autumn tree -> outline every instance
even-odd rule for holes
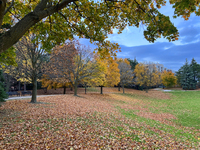
[[[141,85],[139,86],[144,86],[146,88],[146,92],[148,92],[149,85],[150,86],[154,86],[158,84],[160,82],[159,77],[159,72],[158,72],[156,67],[155,66],[151,67],[147,66],[149,65],[144,63],[140,63],[136,65],[134,72],[136,76],[136,84]]]
[[[57,43],[64,43],[65,40],[71,38],[75,35],[80,37],[84,37],[93,41],[99,41],[103,46],[108,33],[112,33],[112,29],[115,28],[119,29],[119,33],[121,33],[127,25],[138,27],[141,25],[146,27],[144,33],[145,38],[152,43],[158,38],[162,36],[168,39],[169,41],[176,40],[178,36],[178,31],[170,21],[169,17],[167,17],[159,12],[159,8],[167,2],[162,0],[136,1],[137,0],[132,1],[128,0],[122,1],[108,1],[70,0],[63,0],[59,1],[53,0],[49,1],[45,0],[27,1],[13,0],[0,0],[0,26],[1,30],[0,41],[0,53],[6,52],[7,49],[15,44],[23,35],[29,33],[26,31],[31,31],[39,36],[37,37],[42,40],[43,48],[50,49],[50,47],[54,47]]]
[[[124,92],[124,85],[132,82],[133,77],[134,75],[133,76],[133,71],[131,70],[130,61],[129,61],[126,59],[119,59],[118,62],[118,67],[120,71],[119,70],[120,74],[120,85],[121,85],[123,89],[123,94]]]
[[[57,46],[52,50],[50,61],[46,69],[46,75],[50,77],[50,78],[58,83],[68,83],[72,85],[74,89],[74,95],[77,96],[77,90],[78,84],[82,82],[85,78],[92,77],[97,71],[98,73],[98,68],[95,59],[93,59],[93,54],[90,49],[81,44],[77,41],[70,41],[68,42],[62,46]]]
[[[177,79],[173,72],[169,71],[167,71],[165,70],[162,74],[161,76],[162,82],[163,85],[167,87],[171,87],[175,85],[176,85],[177,81]]]
[[[63,94],[66,94],[66,88],[70,86],[71,88],[71,82],[70,84],[69,80],[64,80],[64,79],[61,81],[62,80],[55,77],[54,79],[51,73],[51,76],[49,76],[45,74],[42,76],[41,83],[42,81],[42,87],[48,88],[46,89],[49,90],[53,88],[53,89],[62,88],[64,89]]]
[[[36,36],[32,34],[33,35],[31,35],[24,37],[14,46],[16,50],[16,54],[17,60],[16,59],[17,64],[18,74],[19,80],[23,82],[29,82],[33,84],[32,96],[31,101],[32,103],[36,103],[37,101],[36,97],[37,95],[37,82],[39,78],[40,78],[42,74],[42,70],[44,66],[45,62],[46,59],[47,61],[47,57],[44,50],[39,46],[37,41],[33,42],[35,43],[31,42],[36,39],[35,38]]]
[[[88,85],[93,86],[99,86],[101,90],[100,89],[100,94],[103,94],[103,87],[111,87],[118,84],[120,81],[120,75],[118,67],[117,61],[111,57],[105,58],[107,59],[102,59],[98,57],[97,56],[96,60],[99,72],[98,71],[94,78],[88,80]]]

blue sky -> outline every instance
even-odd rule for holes
[[[144,38],[143,33],[145,27],[140,26],[139,28],[133,27],[127,27],[121,34],[117,34],[117,30],[114,30],[114,34],[109,35],[108,39],[112,42],[117,42],[120,46],[122,52],[117,53],[117,57],[122,58],[128,58],[132,59],[136,58],[139,62],[149,61],[163,64],[167,68],[176,71],[185,63],[186,57],[190,63],[192,57],[200,64],[200,57],[199,53],[200,47],[200,23],[199,21],[200,17],[196,16],[192,14],[188,21],[186,21],[180,17],[173,19],[173,13],[174,11],[169,3],[166,4],[168,5],[161,7],[160,12],[170,17],[171,20],[177,28],[179,32],[179,40],[174,42],[170,42],[163,38],[159,39],[154,43],[150,43]],[[90,41],[82,38],[81,43],[88,45]]]

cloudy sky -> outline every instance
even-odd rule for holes
[[[117,42],[120,46],[122,51],[116,55],[120,58],[128,58],[132,59],[136,58],[140,62],[149,61],[163,64],[167,68],[176,71],[185,63],[186,57],[190,63],[192,57],[200,64],[200,57],[199,53],[200,47],[200,26],[199,17],[195,16],[194,14],[190,17],[188,21],[186,21],[181,17],[174,19],[172,18],[174,10],[172,9],[172,5],[167,4],[167,5],[162,7],[159,11],[166,15],[170,16],[171,20],[177,28],[179,32],[179,40],[174,42],[170,42],[163,38],[159,39],[154,43],[150,43],[145,39],[143,35],[144,27],[137,28],[135,27],[128,27],[124,30],[122,34],[117,34],[117,30],[114,30],[114,34],[109,35],[108,39],[112,42]],[[89,44],[89,40],[82,39],[81,42],[87,45]]]

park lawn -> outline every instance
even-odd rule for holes
[[[126,89],[127,93],[123,94],[118,91],[109,89],[108,94],[91,93],[85,94],[81,94],[77,97],[69,94],[50,97],[41,97],[37,100],[41,103],[35,104],[27,103],[31,100],[21,100],[9,101],[0,107],[0,149],[74,149],[86,148],[89,149],[95,148],[100,149],[118,148],[125,149],[184,149],[200,148],[200,110],[200,98],[200,91],[175,91],[168,93],[163,93],[160,91],[149,91],[149,93],[128,89]]]

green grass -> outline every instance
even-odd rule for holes
[[[176,126],[176,127],[161,123],[161,122],[153,120],[138,116],[134,113],[136,112],[132,110],[127,111],[118,107],[116,108],[125,116],[140,123],[144,123],[149,126],[155,128],[155,129],[163,132],[167,134],[171,134],[174,139],[174,140],[178,139],[182,141],[183,143],[186,140],[190,141],[194,143],[198,142],[197,138],[195,137],[197,136],[195,132],[191,129],[192,130],[187,130],[187,131],[182,128]],[[137,130],[140,130],[147,134],[157,135],[158,136],[159,134],[151,130],[144,128],[140,128]],[[138,129],[134,128],[132,129],[136,130]]]
[[[173,121],[183,126],[189,127],[193,127],[197,129],[200,129],[200,91],[181,91],[175,90],[177,91],[168,92],[172,94],[171,99],[164,100],[162,99],[155,99],[144,96],[129,94],[122,94],[125,96],[138,99],[144,102],[150,102],[149,106],[148,106],[150,111],[154,113],[168,113],[173,114],[177,119]]]

